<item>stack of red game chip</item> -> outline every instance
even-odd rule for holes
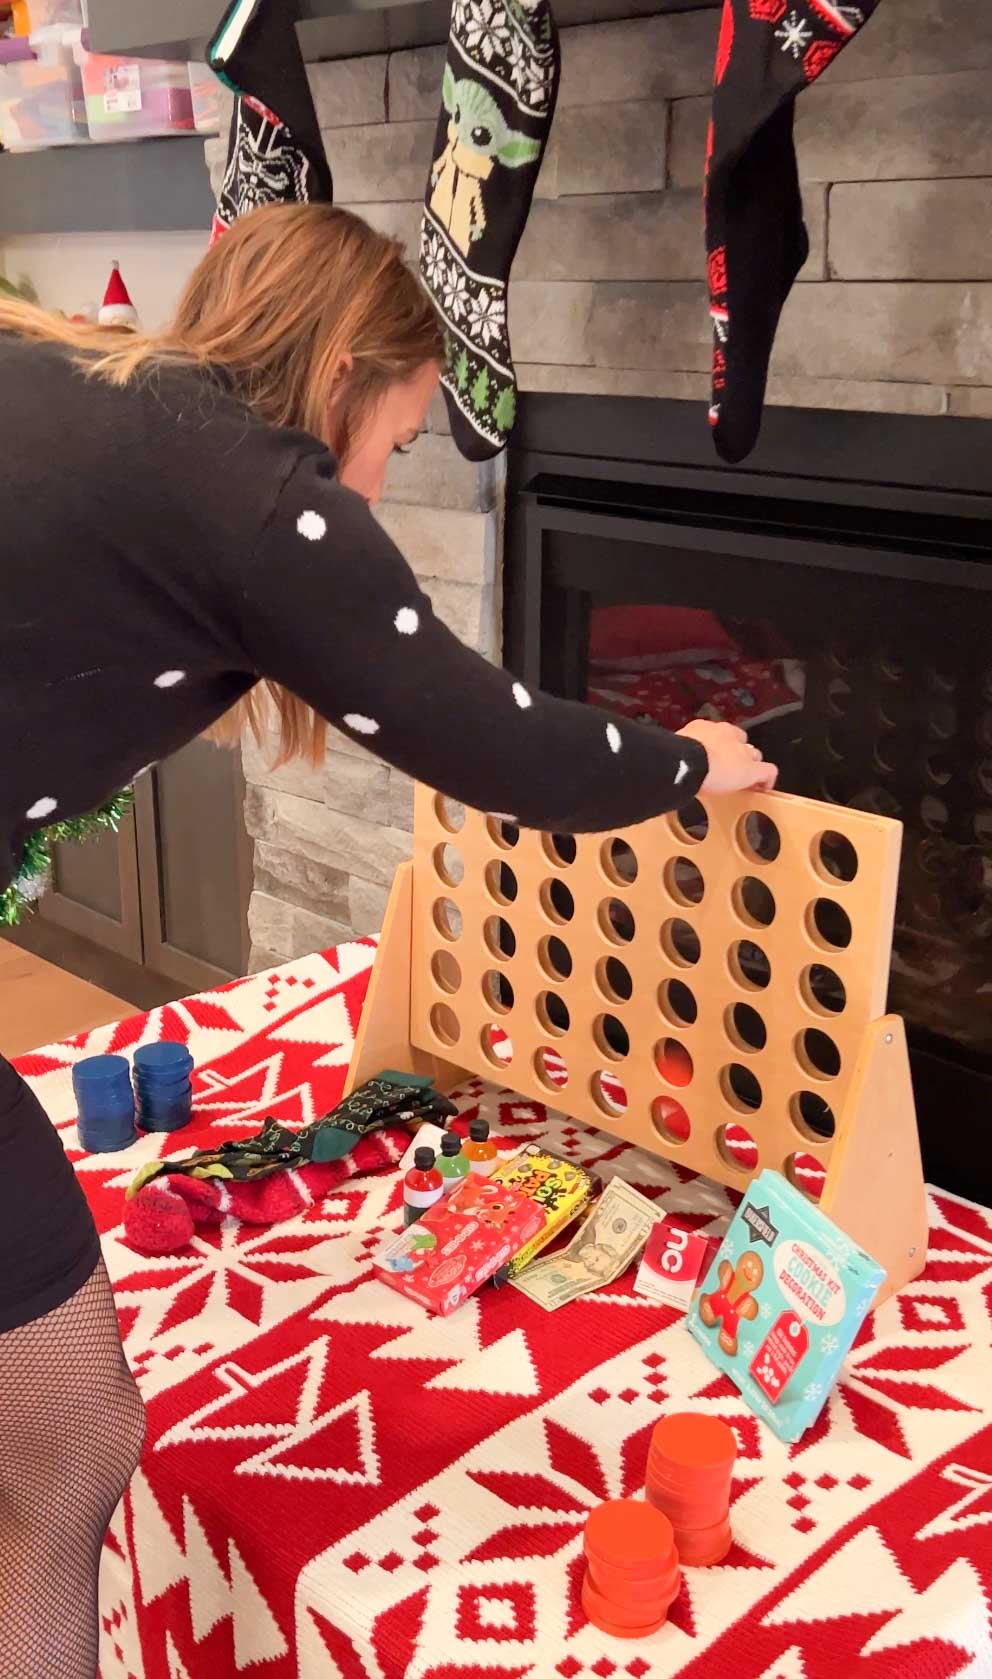
[[[723,1561],[732,1543],[729,1515],[730,1488],[737,1447],[733,1429],[715,1417],[683,1412],[662,1419],[654,1429],[647,1470],[646,1495],[650,1505],[670,1518],[680,1561],[685,1566],[708,1567]]]
[[[681,1578],[670,1521],[659,1511],[639,1500],[625,1499],[603,1503],[591,1512],[585,1527],[585,1553],[588,1567],[582,1590],[582,1605],[588,1619],[601,1630],[619,1638],[642,1638],[658,1631],[665,1623],[669,1607],[680,1590]]]

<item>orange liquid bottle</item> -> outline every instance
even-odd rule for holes
[[[471,1173],[483,1176],[489,1176],[495,1168],[498,1160],[498,1150],[490,1135],[489,1122],[481,1117],[469,1121],[469,1137],[462,1147],[463,1156],[468,1160]]]

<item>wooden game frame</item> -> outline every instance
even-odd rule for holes
[[[568,838],[518,829],[507,818],[485,817],[417,787],[413,860],[397,871],[349,1074],[348,1090],[385,1067],[432,1074],[442,1090],[479,1074],[741,1191],[765,1165],[783,1171],[803,1188],[796,1158],[814,1162],[826,1173],[819,1206],[887,1270],[886,1295],[920,1273],[926,1256],[927,1208],[903,1022],[885,1011],[901,839],[901,824],[872,814],[780,794],[742,795],[707,801],[627,830]],[[743,1132],[757,1156],[747,1165],[727,1140]]]

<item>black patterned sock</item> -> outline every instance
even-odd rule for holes
[[[525,226],[554,111],[560,68],[558,36],[547,0],[526,7],[521,0],[454,0],[433,163],[426,194],[421,247],[421,271],[446,326],[447,354],[443,382],[453,436],[462,454],[473,461],[489,458],[504,448],[516,415],[516,388],[506,315],[507,288],[512,263]]]
[[[759,432],[770,357],[781,310],[808,253],[793,139],[794,102],[798,93],[816,79],[873,12],[879,0],[860,0],[857,5],[835,4],[833,0],[724,0],[707,153],[705,212],[710,305],[714,328],[713,391],[710,415],[717,452],[726,460],[737,463],[752,450]]]
[[[331,202],[333,183],[291,12],[282,0],[234,0],[208,47],[208,62],[218,76],[238,95],[232,119],[227,167],[214,221],[214,240],[238,217],[260,206],[277,203]]]

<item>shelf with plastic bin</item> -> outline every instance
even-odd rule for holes
[[[53,149],[0,153],[0,227],[5,237],[72,232],[96,233],[202,231],[205,238],[215,206],[204,161],[203,136],[194,133],[122,143],[79,143]]]

